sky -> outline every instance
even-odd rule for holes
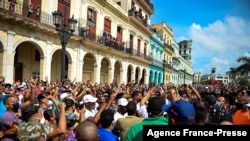
[[[230,67],[236,67],[241,64],[236,60],[242,56],[250,56],[250,0],[152,0],[155,9],[154,13],[151,17],[151,24],[157,24],[155,23],[165,22],[172,28],[174,35],[174,40],[178,42],[184,40],[192,40],[192,63],[194,72],[201,72],[202,75],[211,73],[211,68],[216,68],[215,74],[225,75],[230,69]]]

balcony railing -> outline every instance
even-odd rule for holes
[[[105,37],[101,35],[100,36],[96,36],[96,40],[93,40],[93,35],[89,34],[90,35],[86,35],[85,38],[86,41],[94,42],[109,48],[115,49],[116,50],[130,55],[136,57],[141,58],[148,61],[152,61],[152,59],[150,56],[143,54],[145,53],[140,52],[137,50],[127,47],[127,42],[123,41],[119,41],[119,42],[115,40],[110,40]]]
[[[52,14],[46,13],[48,12],[41,11],[41,7],[39,6],[37,6],[33,7],[33,12],[32,12],[29,14],[28,15],[29,7],[28,5],[21,2],[17,1],[18,2],[11,5],[11,4],[12,3],[7,0],[0,0],[0,13],[2,9],[5,13],[6,12],[10,14],[14,14],[16,16],[22,16],[23,20],[28,19],[41,22],[49,25],[53,25],[53,19]]]
[[[166,43],[165,42],[164,46],[169,49],[173,52],[174,52],[174,47],[173,49],[172,45],[170,45]]]
[[[166,70],[167,69],[173,70],[173,68],[172,64],[168,63],[166,63],[165,66]]]
[[[149,28],[149,26],[147,22],[147,19],[142,16],[139,12],[140,11],[135,11],[134,9],[130,9],[128,12],[128,16],[132,16],[136,19],[146,27]]]
[[[160,61],[156,59],[152,58],[152,64],[157,66],[162,67],[163,65],[162,61]]]
[[[144,0],[145,4],[146,2],[148,6],[154,11],[154,7],[153,3],[150,2],[150,0]]]

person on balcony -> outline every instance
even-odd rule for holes
[[[28,12],[27,17],[30,17],[32,15],[33,11],[33,7],[32,3],[31,3],[28,8]]]
[[[14,12],[15,12],[15,5],[17,4],[17,0],[9,0],[10,4],[9,5],[9,11]]]

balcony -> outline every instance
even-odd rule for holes
[[[159,67],[162,67],[162,63],[163,65],[162,61],[160,61],[156,59],[152,58],[152,64]]]
[[[166,68],[164,69],[167,69],[171,71],[174,69],[172,65],[173,64],[167,63],[166,63],[164,67]]]
[[[173,45],[171,45],[164,43],[165,48],[168,49],[173,53],[174,53],[174,48],[171,46]]]
[[[151,62],[152,60],[153,59],[149,56],[144,54],[145,53],[139,52],[137,50],[130,48],[127,47],[127,42],[123,41],[117,41],[113,39],[113,40],[108,39],[108,38],[101,35],[96,37],[96,40],[92,38],[96,35],[94,34],[87,34],[89,35],[85,36],[83,41],[84,43],[88,42],[88,45],[91,44],[94,46],[99,46],[99,49],[104,50],[104,49],[108,49],[109,53],[110,51],[114,51],[118,54],[120,54],[124,56],[129,55],[131,56],[129,57],[133,57],[141,61]]]
[[[135,11],[131,9],[128,13],[128,16],[132,16],[141,23],[147,28],[148,28],[147,19],[144,18],[139,12],[140,11]]]
[[[138,11],[133,10],[135,9],[130,9],[128,12],[129,20],[134,23],[138,26],[140,27],[150,35],[152,35],[152,32],[149,25],[148,24],[148,19],[144,18],[144,16],[142,16],[142,14]]]
[[[154,7],[153,3],[150,2],[150,0],[137,0],[138,2],[139,3],[143,6],[146,11],[151,15],[154,13]]]
[[[152,61],[151,57],[147,55],[143,54],[145,53],[140,52],[137,50],[131,48],[127,48],[126,50],[129,54],[130,53],[131,56],[134,57],[132,56],[139,58],[149,61]]]
[[[10,9],[8,0],[0,0],[0,20],[4,19],[3,20],[3,21],[19,24],[19,26],[24,26],[34,30],[46,33],[58,34],[57,33],[55,29],[53,21],[53,17],[51,13],[48,13],[44,11],[40,10],[40,7],[34,7],[33,9],[33,13],[29,15],[28,14],[29,6],[21,2],[16,3],[14,9]],[[74,33],[78,36],[79,32],[77,29]],[[78,37],[74,36],[71,37],[75,39]]]
[[[180,59],[179,58],[174,56],[175,57],[172,57],[173,62],[176,62],[178,65],[180,63]]]
[[[56,33],[55,28],[54,30],[53,19],[52,14],[50,14],[40,10],[40,7],[34,7],[33,12],[34,13],[28,14],[28,12],[29,6],[25,4],[18,1],[12,8],[8,5],[10,5],[10,1],[9,3],[8,0],[0,0],[0,19],[4,21],[17,24],[28,27],[32,29],[38,30],[42,32],[45,32]]]

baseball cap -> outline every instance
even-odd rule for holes
[[[82,100],[83,100],[83,103],[94,102],[98,101],[97,100],[97,98],[89,94],[88,94],[84,96]]]
[[[129,101],[125,98],[120,98],[117,103],[118,106],[121,106],[119,105],[123,106],[127,106],[128,102]]]
[[[22,84],[16,87],[19,89],[22,89],[23,90],[27,88],[27,86],[26,82],[22,82]]]
[[[175,119],[186,124],[193,124],[195,120],[195,116],[196,116],[195,110],[192,104],[189,102],[185,100],[179,99],[181,100],[177,100],[177,101],[167,105],[166,103],[162,108],[162,110],[168,113],[169,114]]]
[[[61,94],[60,95],[60,100],[62,100],[67,97],[68,97],[68,93],[63,93]]]

